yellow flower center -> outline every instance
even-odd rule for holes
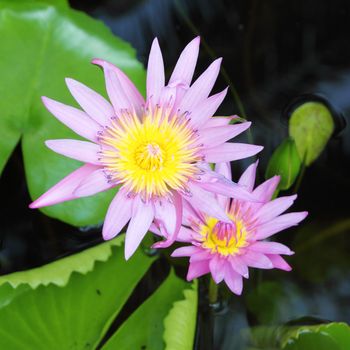
[[[168,110],[156,107],[154,111],[146,108],[141,119],[134,113],[123,111],[119,117],[113,119],[111,125],[100,135],[100,142],[102,146],[101,161],[111,182],[125,184],[130,192],[141,195],[145,201],[153,197],[163,197],[168,195],[171,190],[187,191],[186,183],[200,171],[195,164],[202,159],[199,152],[201,147],[198,142],[198,137],[196,133],[189,125],[188,121],[184,116],[170,115]]]
[[[231,223],[227,223],[221,222],[214,218],[208,218],[205,224],[201,225],[199,234],[200,233],[202,237],[202,246],[205,248],[210,249],[212,253],[218,253],[224,256],[233,255],[237,254],[240,250],[242,248],[248,245],[247,239],[247,231],[242,221],[237,219],[233,218]]]

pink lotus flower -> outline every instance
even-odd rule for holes
[[[41,98],[46,107],[58,120],[89,141],[69,140],[49,140],[45,144],[56,153],[87,163],[66,177],[31,204],[31,208],[42,207],[81,197],[89,196],[116,186],[121,186],[107,212],[102,232],[104,239],[110,239],[117,235],[130,219],[126,234],[125,256],[126,260],[133,254],[153,221],[162,222],[167,231],[167,240],[157,243],[159,247],[169,246],[176,238],[182,219],[182,198],[191,205],[224,222],[229,222],[226,212],[215,202],[212,192],[226,194],[242,199],[251,199],[251,194],[236,184],[215,173],[206,171],[201,162],[219,162],[230,161],[256,155],[263,147],[246,144],[225,142],[249,128],[250,122],[233,125],[228,124],[233,117],[221,117],[211,118],[225,97],[227,89],[208,98],[220,70],[221,59],[216,59],[194,83],[190,85],[196,64],[199,48],[199,38],[195,38],[183,51],[166,86],[165,83],[163,61],[157,38],[153,42],[148,63],[147,84],[147,97],[146,102],[129,78],[119,69],[110,63],[94,58],[93,63],[102,67],[104,71],[107,91],[111,104],[101,96],[81,83],[72,79],[66,79],[67,86],[83,111],[45,97]]]
[[[190,261],[187,279],[191,280],[205,274],[210,273],[217,284],[224,280],[233,293],[240,295],[243,287],[243,277],[248,278],[248,267],[267,269],[277,268],[288,271],[292,269],[280,255],[292,255],[293,253],[286,245],[263,240],[278,232],[298,224],[307,216],[307,212],[296,212],[280,215],[292,205],[297,196],[295,195],[270,200],[280,180],[279,175],[269,179],[253,190],[257,165],[257,161],[246,169],[239,181],[239,185],[249,190],[259,202],[249,202],[235,199],[231,200],[223,196],[217,196],[217,201],[230,218],[230,222],[224,222],[201,212],[186,203],[184,214],[184,225],[180,230],[177,240],[190,243],[193,245],[177,248],[171,256],[176,257],[190,256]],[[231,173],[229,163],[217,164],[217,171],[230,179]],[[155,233],[161,234],[158,229],[153,227]]]

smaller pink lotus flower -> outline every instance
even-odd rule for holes
[[[258,202],[251,202],[227,198],[217,194],[217,201],[226,212],[231,221],[223,222],[199,211],[186,203],[184,207],[184,222],[176,240],[191,243],[192,245],[179,248],[173,252],[172,257],[190,257],[190,263],[187,277],[188,281],[206,274],[210,273],[217,284],[224,280],[233,293],[240,295],[243,288],[243,278],[248,278],[248,267],[267,269],[278,268],[289,272],[291,268],[281,255],[290,255],[294,253],[286,246],[277,242],[263,241],[278,232],[298,224],[307,216],[308,212],[296,212],[280,215],[292,205],[297,196],[295,195],[283,197],[271,200],[274,192],[280,180],[279,175],[269,179],[253,190],[258,161],[247,168],[239,180],[239,185],[251,192]],[[229,163],[219,163],[216,168],[217,172],[230,179],[231,172]]]

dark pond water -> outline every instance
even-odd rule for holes
[[[294,98],[305,94],[322,93],[334,107],[341,111],[347,120],[350,113],[350,2],[346,0],[318,1],[245,0],[235,1],[213,0],[85,1],[71,0],[72,6],[104,21],[115,34],[130,42],[134,46],[141,61],[146,64],[151,42],[156,35],[159,39],[169,75],[182,48],[196,35],[201,34],[202,46],[198,66],[197,75],[216,57],[224,57],[223,70],[215,89],[218,91],[229,84],[231,92],[220,110],[223,115],[239,114],[253,121],[252,133],[254,142],[265,146],[261,159],[260,180],[271,153],[287,134],[287,118],[282,111]],[[310,214],[304,225],[298,230],[290,230],[280,235],[280,241],[291,245],[296,254],[289,260],[295,269],[290,273],[272,271],[254,274],[247,284],[242,297],[224,297],[224,306],[215,315],[215,349],[238,349],[244,345],[246,328],[253,325],[275,325],[305,316],[311,316],[320,319],[350,322],[350,220],[349,216],[350,132],[348,128],[332,139],[320,158],[307,170],[299,191],[299,199],[295,209],[308,210]],[[29,199],[25,183],[21,156],[18,148],[11,158],[0,181],[0,195],[4,204],[0,213],[2,228],[1,232],[0,267],[2,274],[43,264],[101,241],[98,227],[78,230],[28,209]],[[141,286],[129,305],[129,311],[151,292],[151,282],[157,284],[166,271],[157,265],[148,276],[146,292]],[[235,179],[249,161],[235,162],[233,170]]]

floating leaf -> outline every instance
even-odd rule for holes
[[[88,349],[95,349],[107,330],[113,319],[117,315],[137,284],[149,267],[153,260],[139,251],[126,263],[124,256],[124,247],[120,245],[120,238],[113,243],[105,243],[80,253],[75,256],[62,259],[43,268],[43,283],[33,289],[27,284],[19,284],[18,275],[14,279],[12,275],[2,277],[2,281],[15,281],[17,287],[13,289],[8,282],[0,286],[0,348],[8,350],[22,350],[33,349],[37,350]],[[40,267],[34,271],[28,271],[29,278],[25,276],[26,272],[22,272],[23,281],[36,285],[41,276]],[[47,285],[49,270],[52,274],[51,284]],[[88,267],[78,268],[77,260]],[[12,291],[13,298],[9,301],[7,293]],[[64,287],[56,286],[58,280],[60,284],[64,283]]]
[[[308,165],[315,161],[324,149],[334,130],[334,122],[330,110],[323,104],[319,102],[306,102],[295,109],[291,115],[289,122],[289,134],[295,141],[300,158]]]
[[[280,175],[281,179],[277,189],[281,190],[286,190],[290,188],[293,184],[297,177],[299,173],[301,164],[300,158],[297,151],[294,140],[292,138],[288,138],[281,143],[276,149],[272,155],[270,159],[266,170],[265,177],[267,179],[272,177],[276,175]]]
[[[164,336],[164,340],[166,344],[166,349],[171,350],[192,350],[193,348],[194,338],[196,325],[197,303],[198,303],[197,296],[197,284],[193,284],[193,288],[185,290],[184,293],[185,299],[180,301],[175,302],[173,307],[164,321],[165,329]]]
[[[100,57],[110,61],[119,66],[134,82],[139,88],[144,89],[145,75],[143,67],[135,58],[135,52],[129,45],[117,38],[100,22],[93,19],[82,13],[72,10],[60,0],[57,7],[47,4],[48,0],[44,2],[24,1],[0,1],[0,23],[1,49],[4,54],[0,55],[0,73],[1,77],[0,92],[0,126],[2,133],[0,140],[0,172],[21,137],[27,181],[32,198],[36,198],[69,173],[80,166],[78,162],[56,154],[45,147],[44,141],[48,139],[63,138],[76,138],[75,134],[59,122],[44,108],[40,96],[45,95],[70,105],[77,105],[65,85],[64,78],[71,77],[80,81],[101,93],[104,89],[103,75],[98,68],[90,64],[91,58]],[[113,194],[113,190],[98,195],[42,209],[45,214],[77,226],[82,226],[100,223],[103,219]]]
[[[110,339],[103,348],[103,350],[126,349],[145,349],[160,350],[164,349],[171,350],[179,349],[184,350],[193,350],[192,346],[195,332],[195,326],[197,307],[197,299],[196,292],[192,289],[185,289],[191,286],[191,285],[176,277],[172,271],[167,278],[162,284],[124,323]],[[182,344],[182,347],[176,347],[175,337],[183,337],[184,339],[177,340],[177,344]],[[162,338],[164,331],[165,348]],[[182,300],[184,293],[186,299]],[[168,342],[169,338],[172,341]]]

